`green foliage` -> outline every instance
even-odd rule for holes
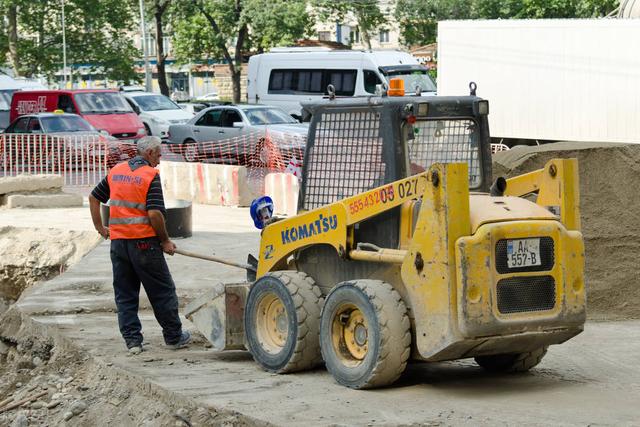
[[[441,20],[472,19],[541,19],[564,18],[592,18],[605,16],[618,6],[618,1],[614,0],[465,0],[397,0],[395,16],[400,25],[401,37],[405,45],[421,45],[435,42],[437,37],[437,22]]]
[[[118,0],[65,0],[65,32],[67,49],[67,64],[90,64],[96,69],[101,69],[108,78],[116,80],[135,80],[136,76],[133,70],[133,59],[139,55],[139,51],[134,47],[132,39],[122,35],[128,30],[135,29],[135,20],[134,9],[129,3]],[[0,4],[0,9],[4,14],[9,1],[18,5],[18,55],[21,74],[31,76],[40,74],[52,78],[57,71],[63,67],[61,7],[61,0],[3,0]],[[0,47],[6,53],[7,46],[4,42]]]
[[[275,46],[291,46],[299,39],[311,33],[314,25],[313,16],[306,12],[307,1],[275,0],[251,0],[246,2],[243,17],[249,29],[249,37],[247,48],[262,51]]]
[[[346,16],[350,14],[356,18],[361,35],[365,44],[371,49],[370,36],[372,32],[381,26],[387,23],[387,19],[384,13],[389,11],[384,11],[380,9],[379,4],[377,0],[343,0],[339,1],[331,0],[311,0],[310,4],[317,12],[320,18],[324,21],[344,21]]]
[[[210,0],[200,3],[206,12],[214,19],[218,27],[218,32],[213,28],[211,23],[205,16],[190,0],[178,0],[175,4],[174,34],[173,38],[174,54],[182,62],[198,59],[221,59],[225,57],[225,50],[230,51],[242,29],[248,29],[242,48],[245,52],[255,50],[264,50],[275,46],[290,45],[310,32],[313,24],[312,16],[306,14],[306,0]],[[240,10],[235,7],[237,2]]]

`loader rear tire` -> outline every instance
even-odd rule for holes
[[[539,364],[546,353],[548,347],[545,346],[530,352],[509,354],[492,355],[488,356],[479,356],[474,358],[477,364],[486,370],[492,372],[512,373],[521,372],[525,372]]]
[[[259,279],[252,285],[247,298],[244,317],[247,346],[255,361],[267,371],[277,373],[287,373],[311,369],[322,362],[319,345],[319,328],[322,299],[321,292],[314,280],[303,272],[293,271],[279,271],[267,274]]]
[[[398,292],[388,283],[377,280],[357,280],[339,283],[326,297],[321,318],[320,334],[321,350],[327,368],[338,383],[356,389],[362,389],[386,386],[396,381],[405,369],[410,354],[411,334],[407,309]]]

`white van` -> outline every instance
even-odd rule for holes
[[[405,90],[407,94],[415,94],[417,86],[423,95],[435,95],[436,85],[427,73],[427,68],[419,64],[418,60],[408,53],[399,51],[367,51],[333,50],[326,48],[274,48],[268,53],[254,55],[249,60],[247,94],[249,103],[274,105],[282,108],[295,117],[299,118],[301,114],[301,103],[320,99],[327,95],[327,86],[332,83],[337,97],[368,96],[376,94],[376,86],[387,82],[391,78],[402,78],[405,82]]]
[[[17,80],[5,75],[0,75],[0,130],[4,129],[10,124],[10,108],[12,95],[15,91],[22,90],[33,90],[48,89],[43,85],[35,80],[23,79],[19,79]]]

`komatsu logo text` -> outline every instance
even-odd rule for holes
[[[321,213],[318,219],[307,224],[291,227],[281,231],[282,243],[285,244],[305,239],[310,237],[328,232],[337,228],[338,222],[337,215],[325,217]]]

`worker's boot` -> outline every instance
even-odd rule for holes
[[[180,339],[177,343],[173,344],[169,344],[168,347],[175,350],[183,348],[187,346],[191,340],[191,335],[189,331],[182,331],[182,333]]]

